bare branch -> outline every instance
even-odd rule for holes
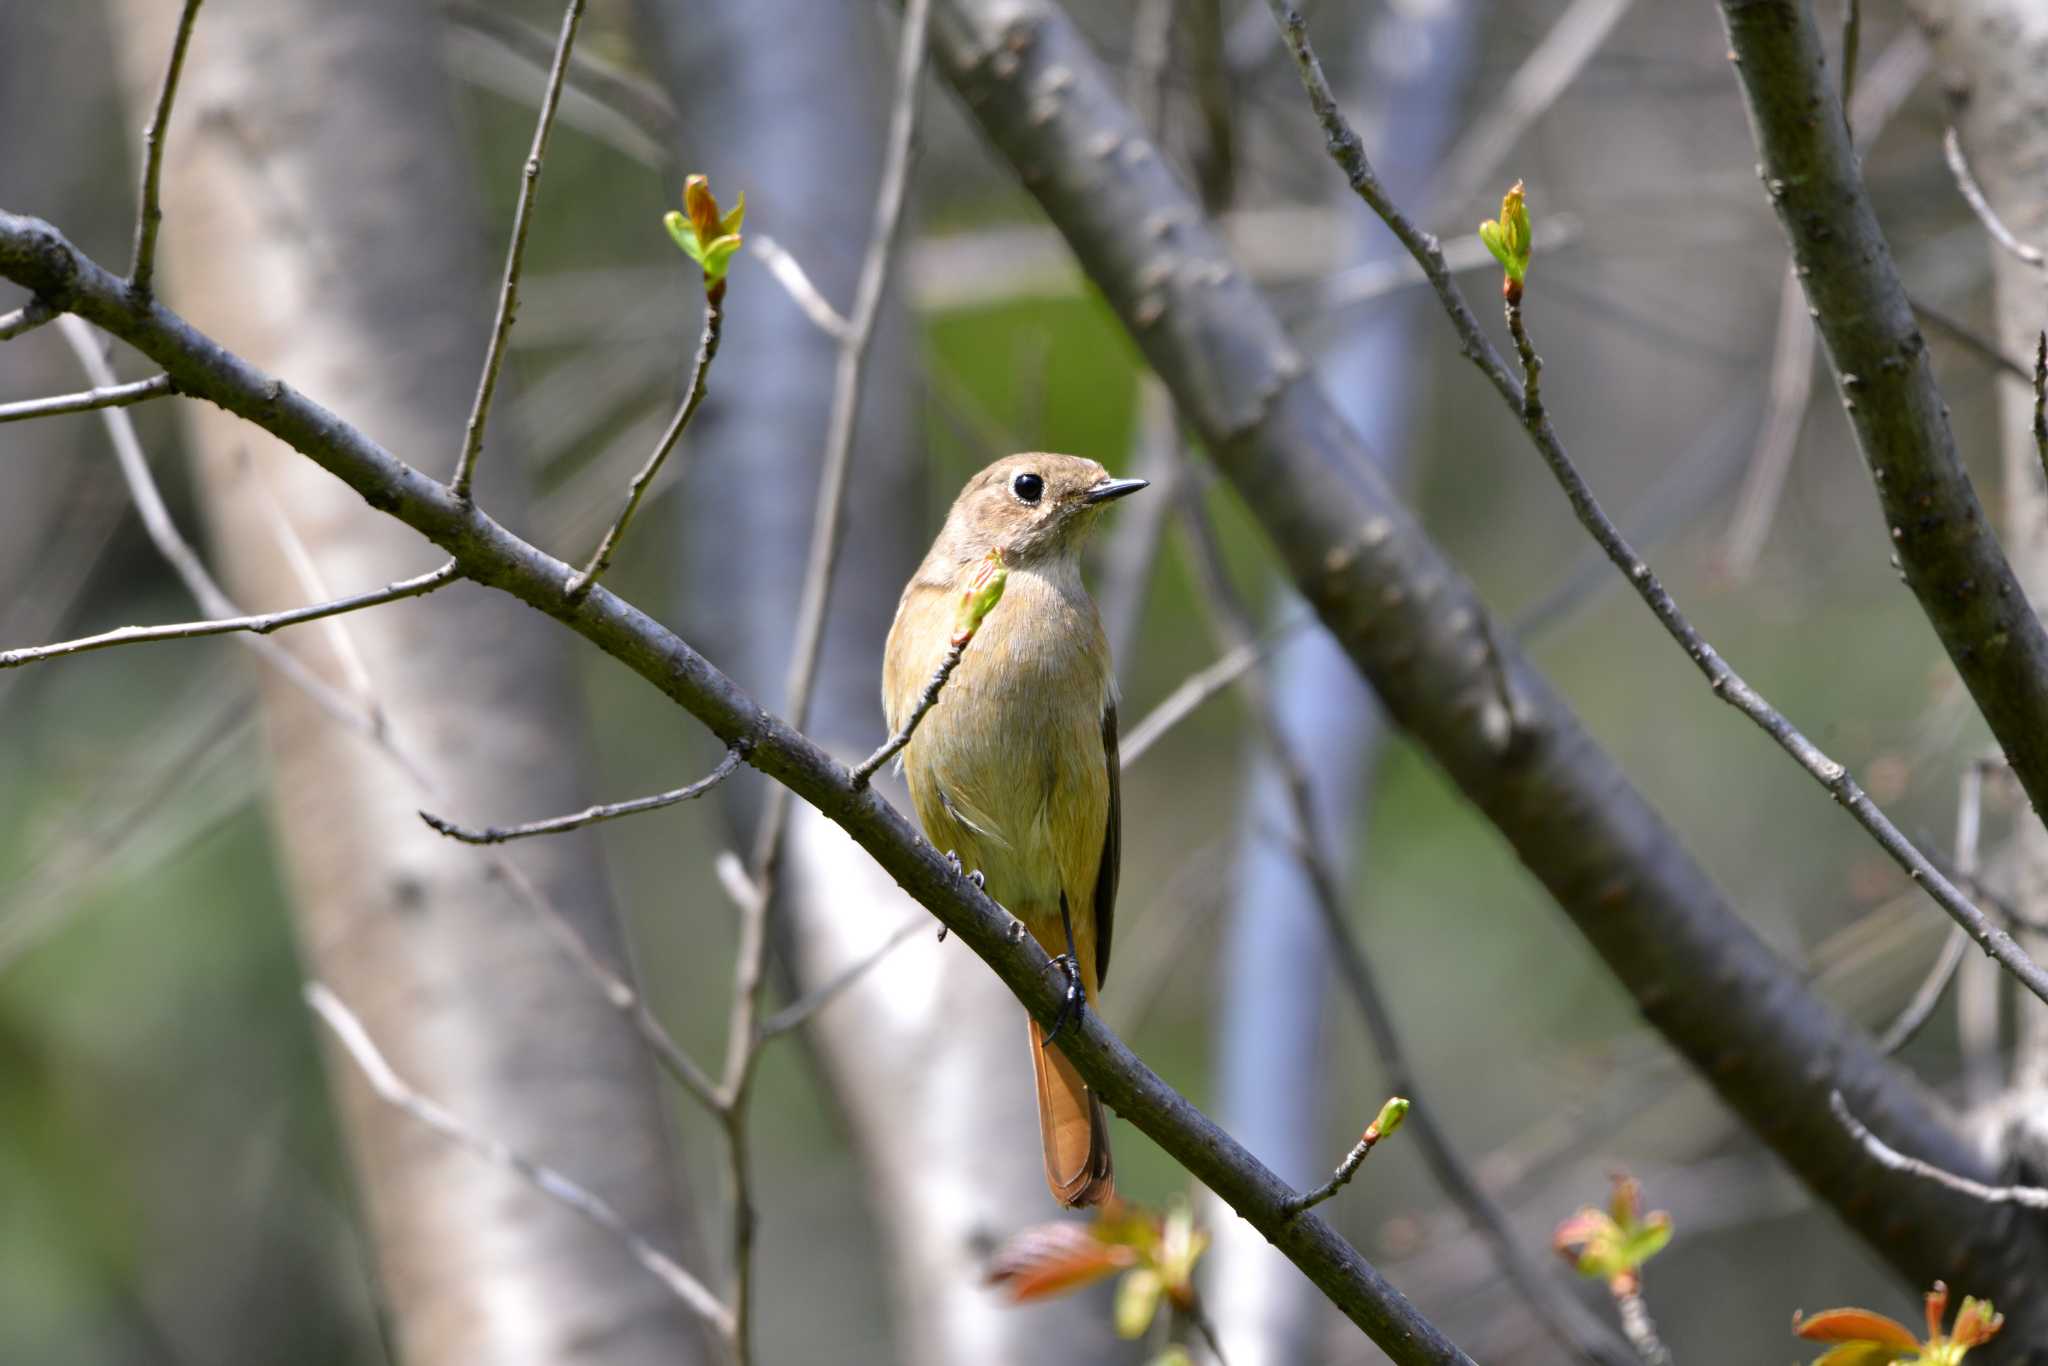
[[[522,186],[517,204],[493,329],[459,458],[449,487],[458,499],[469,498],[474,469],[483,444],[490,405],[518,309],[519,282],[534,204],[578,26],[584,12],[585,0],[568,0],[529,154],[522,169]]]
[[[1859,1121],[1849,1109],[1840,1090],[1830,1092],[1829,1104],[1834,1115],[1870,1158],[1888,1169],[1935,1182],[1949,1189],[1989,1204],[2013,1204],[2033,1209],[2048,1210],[2048,1188],[2025,1186],[1991,1186],[1951,1172],[1917,1158],[1906,1155],[1889,1146]]]
[[[160,185],[164,145],[182,71],[201,0],[185,0],[153,114],[144,134],[144,164],[140,189],[140,202],[128,286],[135,298],[146,301],[152,296],[155,248],[161,224]]]
[[[2048,810],[2048,635],[1997,540],[1965,471],[1925,345],[1861,176],[1810,4],[1796,0],[1720,0],[1731,60],[1744,91],[1764,182],[1813,309],[1860,452],[1873,478],[1891,543],[1905,579],[2034,805]]]
[[[1614,1298],[1624,1333],[1645,1366],[1671,1366],[1672,1356],[1660,1337],[1637,1283],[1632,1280],[1614,1288]]]
[[[424,822],[442,835],[473,845],[493,845],[535,836],[567,832],[630,815],[669,807],[704,795],[736,770],[742,756],[739,747],[728,748],[714,769],[705,777],[678,789],[614,803],[593,805],[573,814],[511,826],[495,826],[476,829],[460,826],[423,810],[418,813]],[[4,666],[4,656],[0,656],[0,666]]]
[[[553,1168],[524,1157],[500,1141],[480,1133],[405,1082],[389,1064],[352,1010],[323,983],[309,980],[303,992],[307,1005],[321,1017],[379,1098],[488,1163],[506,1171],[618,1239],[635,1260],[680,1301],[728,1340],[736,1329],[732,1311],[686,1269],[637,1234],[623,1216],[606,1201]]]
[[[1521,385],[1510,376],[1446,269],[1434,240],[1416,229],[1384,191],[1358,137],[1334,99],[1309,40],[1304,19],[1283,0],[1268,0],[1328,139],[1329,149],[1357,193],[1373,208],[1424,266],[1469,356],[1516,410],[1528,435],[1570,501],[1577,518],[1707,680],[1712,691],[1759,726],[1863,825],[1883,848],[1980,945],[2038,997],[2048,1003],[2048,975],[2005,930],[1996,925],[1927,859],[1870,799],[1844,767],[1826,755],[1734,671],[1698,633],[1651,570],[1600,507],[1550,423],[1539,394],[1541,363],[1524,328],[1520,304],[1512,299],[1506,305],[1507,320],[1524,371]],[[1989,548],[2009,579],[2011,572],[1994,544]]]
[[[760,1027],[760,1037],[763,1043],[802,1026],[911,937],[927,928],[929,923],[924,917],[915,917],[899,927],[873,949],[814,990],[766,1018]]]
[[[1442,209],[1463,207],[1494,179],[1501,165],[1523,135],[1572,83],[1633,4],[1635,0],[1573,0],[1502,87],[1499,97],[1475,119],[1446,156],[1425,201]]]
[[[1968,936],[1960,926],[1951,929],[1934,964],[1905,1007],[1875,1041],[1878,1051],[1890,1057],[1904,1047],[1930,1019],[1961,963]],[[1981,829],[1982,795],[1985,763],[1974,762],[1966,766],[1959,781],[1956,819],[1954,881],[1974,890]]]
[[[1525,372],[1524,424],[1583,526],[1637,591],[1658,621],[1693,661],[1716,695],[1754,722],[1843,806],[1901,868],[1989,954],[2040,999],[2048,1003],[2048,975],[2005,930],[1992,921],[1876,805],[1844,766],[1825,754],[1749,684],[1705,641],[1652,571],[1607,516],[1551,426],[1538,397],[1537,380],[1541,366],[1524,324],[1520,303],[1506,304],[1507,321]]]
[[[177,528],[153,478],[130,415],[117,408],[98,409],[115,450],[116,460],[149,539],[209,617],[234,620],[246,616],[219,586]],[[259,635],[239,632],[237,638],[341,724],[384,745],[417,778],[419,771],[387,744],[381,726],[309,669],[297,656]],[[92,328],[74,314],[58,318],[59,331],[96,387],[112,385],[112,370],[96,344]]]
[[[132,405],[175,393],[168,375],[160,374],[144,380],[110,385],[72,394],[0,404],[0,424],[63,414]]]
[[[865,786],[875,772],[908,745],[916,729],[937,702],[941,691],[960,662],[972,637],[951,645],[914,705],[901,728],[856,767],[852,770],[851,777],[856,787]]]
[[[832,306],[791,253],[767,234],[749,233],[746,240],[747,249],[768,268],[771,274],[814,325],[835,341],[844,344],[851,335],[851,323]]]
[[[2048,259],[2040,249],[2019,240],[1997,215],[1974,178],[1962,148],[1957,130],[1952,124],[1945,131],[1943,139],[1944,156],[1959,191],[1994,243],[2022,262],[2038,270],[2048,271]]]
[[[261,636],[282,628],[430,593],[460,577],[454,560],[439,569],[380,589],[315,605],[271,613],[157,626],[129,626],[92,636],[44,646],[0,651],[0,669],[9,669],[40,661],[136,643],[201,637],[242,632]]]
[[[1349,1183],[1370,1152],[1384,1136],[1376,1123],[1367,1127],[1361,1138],[1349,1151],[1337,1166],[1331,1178],[1321,1185],[1289,1202],[1287,1208],[1290,1218],[1330,1199]]]
[[[723,318],[723,283],[706,291],[703,329],[684,400],[650,456],[630,482],[627,500],[586,566],[572,577],[565,590],[570,601],[580,601],[609,567],[613,554],[656,475],[704,400],[709,367],[719,348]]]
[[[2023,383],[2031,383],[2032,378],[2028,367],[2004,353],[1996,343],[1960,321],[1916,298],[1910,305],[1917,319],[1947,337],[2005,376]]]
[[[34,297],[22,306],[0,315],[0,341],[11,340],[44,324],[56,316],[56,310],[39,297]]]
[[[1127,771],[1142,754],[1212,697],[1236,683],[1313,619],[1304,612],[1277,626],[1263,638],[1232,647],[1220,659],[1190,675],[1131,728],[1120,744],[1121,767]]]
[[[642,163],[656,166],[677,142],[678,121],[674,108],[661,88],[649,79],[590,52],[579,50],[572,54],[566,82],[567,92],[585,94],[591,103],[631,128],[637,140],[620,150]],[[440,0],[440,7],[447,20],[510,53],[530,70],[550,71],[554,46],[545,30],[528,24],[513,14],[477,0]],[[573,110],[565,109],[562,116],[577,127]],[[528,103],[532,100],[530,87],[523,94]]]

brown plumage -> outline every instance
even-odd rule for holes
[[[1068,910],[1083,991],[1092,1003],[1107,970],[1120,851],[1116,694],[1106,640],[1081,577],[1077,552],[1088,528],[1107,501],[1144,487],[1143,480],[1112,480],[1094,460],[1030,452],[998,460],[968,481],[922,565],[904,590],[887,643],[882,697],[892,731],[900,726],[947,651],[960,594],[992,549],[1002,551],[1007,587],[901,757],[913,804],[930,840],[985,876],[987,892],[1022,921],[1049,954],[1066,951],[1061,900]],[[1065,1206],[1100,1204],[1114,1192],[1107,1123],[1102,1106],[1058,1047],[1047,1048],[1035,1019],[1029,1032],[1048,1187]]]

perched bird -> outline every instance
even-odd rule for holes
[[[1095,461],[1063,454],[1025,453],[1000,459],[968,480],[930,551],[902,594],[886,647],[882,699],[891,731],[899,730],[948,651],[960,596],[994,552],[1007,574],[1006,586],[901,757],[909,791],[927,837],[983,877],[986,890],[1064,964],[1088,1002],[1093,1000],[1108,967],[1120,851],[1120,806],[1116,688],[1105,635],[1080,573],[1079,548],[1102,506],[1147,486],[1144,479],[1114,479]],[[1029,1029],[1047,1182],[1055,1198],[1068,1207],[1099,1204],[1114,1193],[1106,1114],[1073,1066],[1032,1019]]]

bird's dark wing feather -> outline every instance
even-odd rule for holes
[[[1093,903],[1096,931],[1097,983],[1105,982],[1110,955],[1115,903],[1118,887],[1121,841],[1120,765],[1117,710],[1113,701],[1105,706],[1101,729],[1109,788],[1106,826]]]

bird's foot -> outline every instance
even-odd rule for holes
[[[1075,956],[1071,953],[1062,953],[1048,960],[1051,966],[1062,973],[1066,979],[1066,993],[1060,1009],[1056,1015],[1051,1029],[1046,1034],[1041,1047],[1050,1046],[1068,1024],[1077,1019],[1085,1008],[1085,996],[1081,988],[1081,981]]]

